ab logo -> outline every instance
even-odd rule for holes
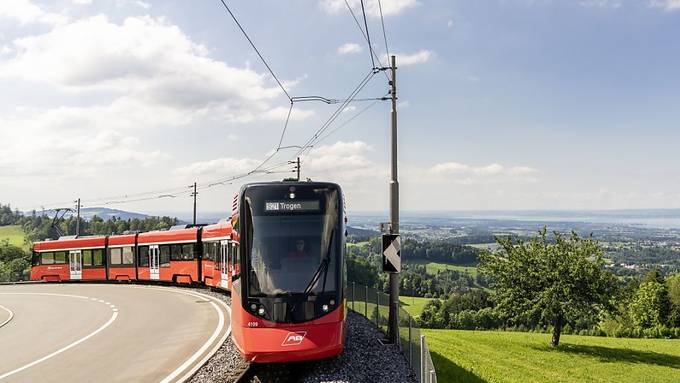
[[[300,331],[298,332],[290,332],[286,335],[282,344],[282,346],[286,346],[297,345],[301,344],[304,339],[306,335],[306,331]]]

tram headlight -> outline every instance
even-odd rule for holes
[[[250,307],[252,311],[256,312],[255,311],[257,310],[257,304],[253,303],[252,303]]]
[[[294,199],[295,197],[295,193],[290,193],[289,195],[290,199]]]
[[[260,307],[257,312],[259,312],[257,313],[261,316],[264,316],[265,312],[265,311],[264,307]]]
[[[322,304],[322,309],[324,312],[328,312],[329,308],[330,307],[326,304],[324,304],[323,306]]]

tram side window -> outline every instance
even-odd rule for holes
[[[35,266],[39,265],[40,261],[40,254],[34,251],[32,255],[32,262],[31,262],[33,266]]]
[[[93,251],[93,266],[103,266],[104,264],[104,250],[102,249],[96,249],[94,250]]]
[[[234,261],[234,271],[237,275],[240,274],[240,247],[238,243],[237,243],[234,249],[232,249]]]
[[[42,253],[41,256],[41,264],[45,265],[54,264],[54,253],[50,252],[48,253]]]
[[[134,255],[133,248],[131,247],[125,247],[123,248],[122,249],[122,263],[128,265],[133,265],[134,263]]]
[[[205,242],[204,245],[204,259],[206,260],[215,261],[215,256],[216,244],[213,242]]]
[[[54,255],[54,264],[65,264],[66,262],[66,252],[62,251],[58,252],[55,252]]]
[[[113,265],[120,265],[122,262],[122,248],[111,248],[110,251],[110,264]]]
[[[171,245],[171,261],[179,261],[194,260],[194,244],[187,244],[181,245]]]
[[[83,266],[93,266],[93,261],[92,250],[83,250],[82,253],[83,262]]]
[[[184,260],[193,260],[195,257],[194,249],[195,245],[193,244],[185,244],[183,245],[182,246],[182,255]]]
[[[149,265],[149,247],[147,246],[142,246],[138,247],[138,266],[143,267],[148,267]]]
[[[160,266],[163,267],[170,267],[171,253],[170,246],[168,245],[162,245],[158,248],[160,248]]]

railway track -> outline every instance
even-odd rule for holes
[[[304,375],[305,367],[306,362],[302,362],[298,363],[286,363],[264,364],[250,363],[237,379],[234,383],[283,383],[299,381]]]

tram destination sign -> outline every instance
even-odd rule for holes
[[[282,201],[265,201],[265,212],[312,212],[320,210],[320,200],[301,200],[297,201],[289,200],[284,200]]]

